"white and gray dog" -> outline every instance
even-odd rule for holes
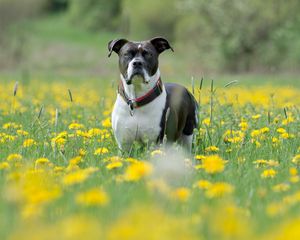
[[[150,40],[138,42],[134,42],[123,39],[119,39],[113,40],[108,43],[109,57],[114,50],[119,56],[120,82],[118,88],[118,93],[112,114],[112,126],[116,140],[120,149],[127,150],[131,147],[134,141],[145,143],[161,143],[165,136],[168,142],[179,142],[190,150],[192,145],[193,131],[198,126],[198,105],[191,93],[184,87],[178,84],[172,83],[163,84],[161,78],[159,67],[158,58],[161,53],[168,49],[173,50],[169,43],[165,38],[157,37]]]

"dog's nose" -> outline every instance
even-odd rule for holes
[[[138,60],[136,60],[132,63],[134,67],[141,67],[142,65],[142,61]]]

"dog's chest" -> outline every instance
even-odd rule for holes
[[[162,94],[153,101],[143,107],[139,108],[133,110],[132,115],[130,112],[129,107],[119,95],[116,100],[112,114],[112,125],[114,132],[114,134],[120,148],[130,147],[134,141],[144,142],[156,142],[161,130],[161,120],[165,106],[166,100],[166,92],[163,90]]]

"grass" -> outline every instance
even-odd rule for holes
[[[95,89],[99,82],[43,81],[30,80],[28,85],[19,84],[17,95],[13,97],[14,82],[0,83],[0,89],[3,94],[0,104],[0,186],[1,191],[0,218],[1,239],[32,238],[37,235],[45,239],[51,239],[58,234],[63,239],[79,239],[83,236],[93,239],[142,239],[147,235],[148,239],[187,239],[235,239],[275,239],[285,233],[286,225],[299,223],[299,183],[298,164],[300,151],[298,106],[300,102],[299,89],[280,86],[276,87],[253,88],[256,95],[249,94],[249,89],[232,86],[228,88],[218,88],[213,97],[213,115],[210,121],[210,88],[205,86],[201,92],[200,126],[195,141],[193,155],[186,155],[177,147],[169,149],[163,146],[159,149],[134,147],[131,156],[118,150],[112,134],[109,119],[115,96],[113,88]],[[272,102],[269,97],[275,89],[277,96]],[[298,234],[298,228],[290,229],[291,234]],[[68,89],[72,91],[73,102],[70,101]],[[283,110],[286,106],[286,116]]]

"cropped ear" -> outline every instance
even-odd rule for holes
[[[156,37],[150,40],[150,41],[155,48],[159,54],[168,49],[170,49],[174,52],[173,48],[171,47],[169,43],[165,38],[160,37]]]
[[[108,48],[109,52],[108,57],[110,57],[112,53],[112,51],[116,52],[118,54],[123,45],[124,45],[129,41],[125,39],[114,39],[116,40],[111,40],[108,44]]]

